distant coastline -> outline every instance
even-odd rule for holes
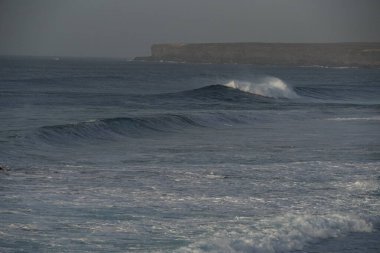
[[[198,63],[237,64],[271,65],[286,66],[315,66],[338,67],[380,67],[380,42],[368,43],[360,42],[362,43],[210,43],[188,44],[154,44],[151,48],[151,56],[141,57],[136,57],[135,61],[154,61],[158,62],[162,61],[175,62]]]

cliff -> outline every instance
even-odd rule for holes
[[[161,61],[190,62],[188,63],[233,63],[244,64],[267,65],[304,66],[311,66],[315,65],[328,66],[348,66],[371,67],[380,67],[380,43],[203,43],[201,44],[156,44],[151,47],[151,56],[147,57],[136,57],[135,60]]]

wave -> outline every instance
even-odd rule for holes
[[[308,102],[356,104],[377,104],[380,98],[378,93],[374,92],[373,87],[370,86],[357,88],[349,85],[312,87],[292,87],[279,78],[273,77],[267,77],[257,82],[241,81],[233,80],[224,84],[224,86],[239,90],[248,93],[268,98],[280,99],[281,98],[289,99],[296,102],[306,103]]]
[[[295,87],[294,90],[300,97],[316,102],[338,103],[351,104],[374,105],[380,104],[379,103],[380,98],[379,95],[373,87],[360,87],[360,90],[356,87],[351,87],[349,85],[345,86],[313,87]]]
[[[273,98],[286,98],[290,99],[299,98],[298,93],[294,92],[292,88],[279,78],[273,77],[267,77],[258,82],[238,81],[234,80],[224,84],[227,87],[237,89],[245,92],[252,93],[256,95]]]
[[[197,99],[214,99],[239,103],[245,102],[250,103],[272,103],[285,102],[307,103],[311,102],[326,103],[363,104],[378,104],[379,96],[371,86],[360,87],[360,90],[356,86],[344,85],[329,86],[321,85],[318,87],[293,87],[277,77],[266,77],[262,79],[254,82],[250,81],[231,80],[221,85],[211,85],[201,88],[174,94]]]
[[[286,252],[298,250],[302,250],[308,243],[312,243],[324,239],[342,236],[352,232],[373,232],[373,225],[369,222],[359,217],[351,215],[334,214],[320,215],[307,215],[286,215],[270,221],[270,225],[266,224],[263,228],[254,230],[255,226],[241,225],[229,232],[229,230],[215,234],[212,238],[193,243],[176,251],[184,253],[189,252],[248,252],[272,253],[281,252]]]
[[[224,84],[215,84],[206,86],[199,88],[172,93],[158,94],[149,96],[150,101],[154,103],[159,103],[160,105],[174,103],[178,106],[183,106],[187,109],[189,105],[193,108],[202,108],[206,105],[213,108],[232,108],[229,106],[234,106],[234,108],[242,106],[245,108],[254,106],[255,109],[261,108],[256,105],[270,106],[277,105],[280,103],[288,103],[290,99],[298,98],[298,95],[293,91],[291,87],[285,84],[282,80],[272,77],[274,78],[266,78],[261,82],[255,83],[235,80],[227,82]]]
[[[334,89],[334,87],[323,88],[309,87],[296,87],[295,90],[299,95],[303,97],[308,98],[319,100],[342,101],[352,101],[356,98],[358,94],[347,89]]]
[[[357,69],[360,67],[352,66],[334,66],[318,65],[302,65],[304,66],[300,66],[298,67],[307,68],[318,68],[335,69]]]
[[[318,103],[361,104],[378,104],[379,96],[371,86],[361,87],[359,90],[356,86],[344,85],[329,86],[323,85],[316,87],[293,87],[277,77],[266,77],[258,81],[246,81],[234,80],[228,81],[223,84],[211,85],[200,88],[174,93],[156,95],[154,98],[163,99],[181,99],[181,101],[191,102],[206,103],[218,101],[239,104],[250,104],[263,103],[275,105],[279,103],[283,104],[289,103]]]
[[[330,118],[327,120],[336,121],[380,121],[380,116],[374,116],[372,117],[344,117]]]
[[[183,128],[196,127],[201,127],[201,125],[194,121],[189,117],[173,114],[166,114],[166,115],[139,117],[135,117],[113,118],[87,121],[73,124],[69,124],[48,126],[44,126],[38,129],[36,136],[46,142],[51,143],[63,143],[86,139],[91,140],[101,139],[105,140],[110,139],[117,139],[124,136],[127,137],[142,137],[154,133],[175,131]]]
[[[133,117],[123,117],[94,120],[69,124],[46,126],[40,127],[36,132],[34,136],[39,140],[52,144],[60,144],[76,142],[86,140],[113,140],[125,137],[134,138],[139,138],[155,136],[162,134],[178,132],[188,129],[193,128],[220,127],[229,127],[236,124],[243,124],[257,120],[257,117],[251,115],[245,112],[238,113],[234,111],[228,112],[220,112],[177,114],[162,114],[149,116]]]
[[[191,100],[195,100],[200,103],[205,102],[213,102],[217,101],[233,103],[268,103],[272,102],[272,98],[262,96],[258,94],[251,93],[238,89],[219,84],[215,84],[199,88],[175,93],[164,94],[158,95],[158,98],[171,99]]]

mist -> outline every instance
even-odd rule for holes
[[[15,55],[101,57],[121,57],[126,58],[150,54],[150,46],[155,43],[233,42],[373,42],[380,41],[380,31],[377,26],[380,22],[380,1],[374,0],[262,0],[217,0],[195,0],[191,1],[179,0],[162,0],[158,1],[148,0],[67,0],[63,1],[53,0],[0,0],[0,55]]]

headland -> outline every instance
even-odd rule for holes
[[[154,44],[151,48],[151,56],[143,57],[136,57],[135,60],[142,61],[164,61],[194,63],[238,64],[270,65],[283,66],[321,66],[344,67],[380,67],[380,42],[361,43],[209,43],[187,44]]]

